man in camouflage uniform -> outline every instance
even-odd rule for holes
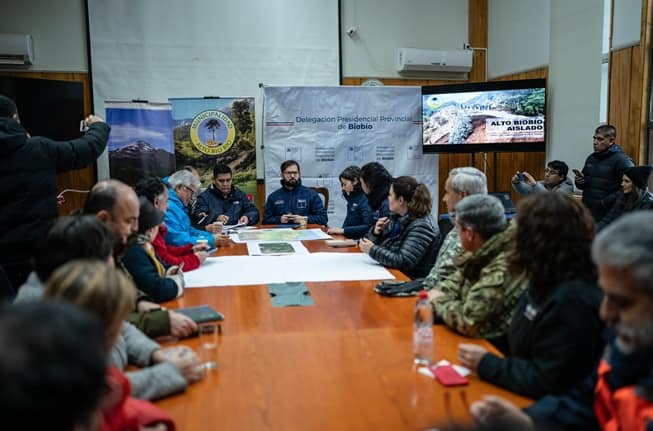
[[[464,252],[454,258],[455,271],[435,286],[435,297],[432,302],[436,313],[448,326],[464,335],[497,340],[502,338],[507,332],[516,303],[520,295],[527,286],[526,279],[523,274],[513,275],[509,269],[509,258],[512,253],[516,226],[512,224],[507,226],[504,209],[498,198],[486,195],[474,195],[461,200],[456,207],[456,226]]]
[[[447,209],[451,222],[455,224],[455,207],[457,203],[465,197],[476,194],[487,194],[487,186],[485,174],[479,170],[473,167],[452,168],[444,185],[445,193],[443,199]],[[440,249],[434,266],[424,281],[423,288],[429,290],[434,288],[436,284],[444,279],[455,271],[454,258],[463,251],[457,229],[454,228],[449,231],[442,244]]]

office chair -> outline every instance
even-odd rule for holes
[[[309,187],[309,188],[322,195],[325,210],[328,209],[329,197],[329,192],[328,188],[324,187]]]

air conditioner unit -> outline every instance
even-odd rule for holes
[[[470,50],[438,50],[411,48],[400,48],[398,51],[398,72],[442,72],[465,73],[470,72],[472,67],[472,56],[473,52]]]
[[[31,35],[21,34],[0,34],[0,65],[21,65],[19,66],[30,65],[33,63],[33,57],[32,40]]]

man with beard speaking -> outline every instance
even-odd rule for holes
[[[301,217],[307,217],[307,224],[313,224],[326,225],[328,221],[327,213],[320,197],[315,191],[302,185],[301,180],[300,168],[298,162],[291,160],[286,160],[281,165],[281,188],[271,193],[267,199],[264,210],[263,224],[277,224],[300,223]]]

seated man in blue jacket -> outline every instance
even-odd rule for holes
[[[213,180],[212,185],[198,196],[197,201],[193,210],[193,219],[197,226],[203,227],[217,221],[227,225],[241,224],[252,225],[257,223],[259,219],[259,213],[257,208],[248,198],[246,193],[234,186],[232,182],[232,170],[228,165],[220,163],[213,168]]]
[[[282,175],[281,182],[282,187],[269,195],[265,204],[263,224],[275,224],[300,223],[300,216],[307,216],[307,224],[313,224],[326,225],[328,221],[327,213],[320,197],[315,191],[302,185],[299,164],[293,160],[286,160],[281,165],[281,171]]]

